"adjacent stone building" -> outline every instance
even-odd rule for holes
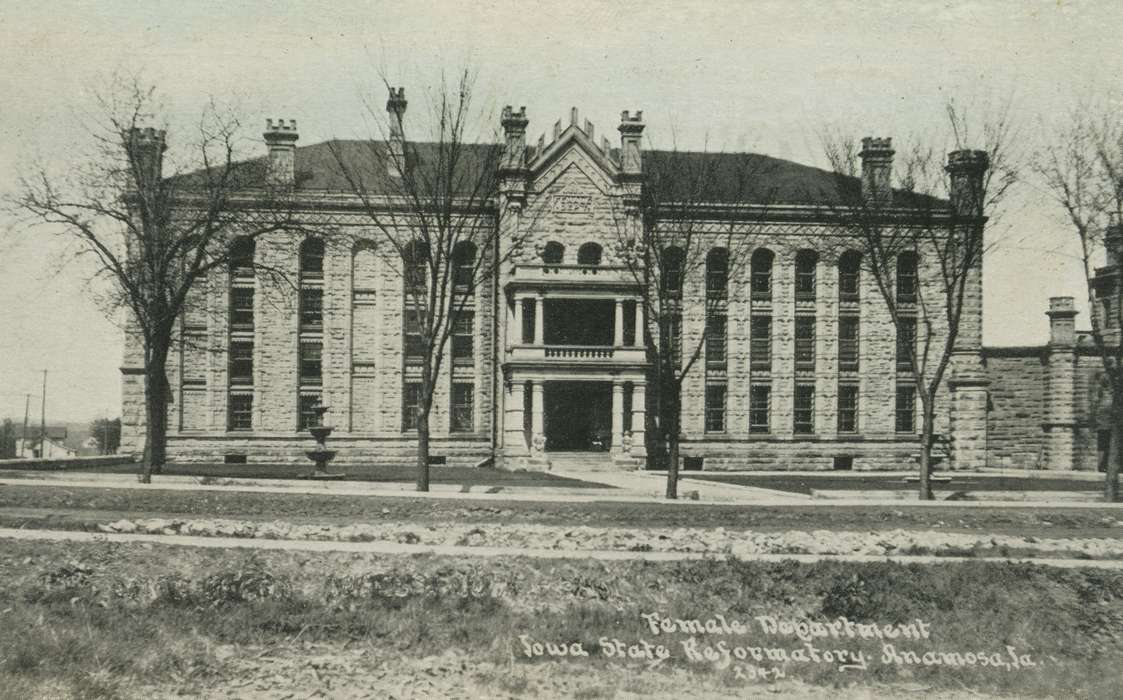
[[[664,448],[656,438],[650,355],[644,344],[643,291],[622,259],[620,231],[638,228],[646,164],[667,154],[642,148],[643,113],[622,113],[617,143],[596,139],[594,126],[573,113],[534,145],[528,145],[526,109],[503,111],[504,151],[487,217],[520,245],[510,252],[468,250],[465,255],[504,255],[498,274],[472,291],[467,313],[455,329],[431,418],[432,452],[438,463],[472,465],[491,461],[508,468],[545,468],[568,452],[633,468],[651,464]],[[299,146],[295,122],[269,122],[265,175],[293,188],[309,218],[333,232],[301,239],[279,234],[240,244],[229,266],[199,286],[182,321],[182,337],[169,379],[176,397],[169,409],[169,459],[186,461],[255,462],[304,461],[316,405],[329,407],[323,421],[337,428],[330,439],[342,462],[408,463],[417,443],[412,418],[417,378],[403,303],[403,280],[335,166],[332,149],[359,148],[356,141]],[[704,271],[681,278],[682,316],[677,331],[686,346],[707,332],[704,359],[685,383],[682,433],[687,469],[912,469],[918,451],[919,401],[899,358],[901,343],[918,339],[899,337],[874,282],[816,195],[835,188],[833,174],[792,162],[753,155],[768,166],[769,187],[740,193],[737,205],[753,213],[751,262],[731,275],[722,275],[720,250]],[[1053,309],[1054,340],[1047,349],[983,349],[981,265],[968,286],[964,319],[935,428],[950,439],[952,467],[1025,466],[1027,457],[1057,467],[1089,468],[1087,416],[1075,410],[1094,390],[1072,359],[1083,355],[1062,302]],[[130,343],[123,366],[123,452],[143,446],[143,387],[139,349]],[[924,253],[898,259],[895,294],[907,315],[938,272]],[[863,152],[863,187],[887,184],[892,152],[888,139],[866,139]],[[953,182],[968,188],[986,169],[967,151],[948,161]],[[296,285],[270,285],[255,269],[284,269]],[[730,204],[719,192],[698,207],[698,221]],[[720,320],[707,319],[705,297],[714,291],[720,279]],[[394,93],[388,108],[404,115],[404,94]],[[946,332],[934,316],[932,333]]]

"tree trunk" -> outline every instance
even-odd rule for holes
[[[931,466],[934,426],[934,411],[932,407],[932,402],[926,402],[923,408],[922,429],[919,466],[919,500],[934,500],[931,483]]]
[[[1123,393],[1118,388],[1118,382],[1116,390],[1113,392],[1111,413],[1112,417],[1106,466],[1104,495],[1107,502],[1117,502],[1119,497],[1119,475],[1123,467],[1123,450],[1121,444],[1123,437]]]
[[[678,388],[672,386],[668,392],[666,424],[666,433],[668,448],[667,479],[665,497],[669,499],[677,499],[677,484],[679,477],[680,446],[679,444],[681,403]]]
[[[166,461],[167,433],[167,412],[169,387],[166,377],[166,364],[168,352],[167,347],[155,347],[150,351],[145,373],[146,435],[140,479],[141,483],[150,483],[152,474],[160,474]]]
[[[417,453],[417,469],[416,490],[420,492],[428,492],[430,484],[429,462],[430,450],[429,410],[418,410],[417,423],[418,446]]]

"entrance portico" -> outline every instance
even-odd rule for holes
[[[643,342],[643,305],[627,270],[602,266],[593,268],[579,265],[519,266],[508,285],[502,453],[509,461],[541,466],[550,451],[605,451],[617,461],[638,466],[645,459],[647,358]]]

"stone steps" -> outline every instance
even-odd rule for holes
[[[614,469],[611,453],[607,452],[547,452],[546,457],[549,462],[551,470],[576,471],[605,471]]]

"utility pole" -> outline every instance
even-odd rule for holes
[[[20,456],[21,458],[25,456],[25,451],[28,438],[29,405],[30,396],[29,392],[25,396],[25,414],[23,424],[23,430],[21,435],[22,439],[20,445]]]
[[[47,376],[47,369],[43,369],[43,382],[41,406],[41,422],[40,445],[40,459],[46,459],[46,440],[45,403]]]

